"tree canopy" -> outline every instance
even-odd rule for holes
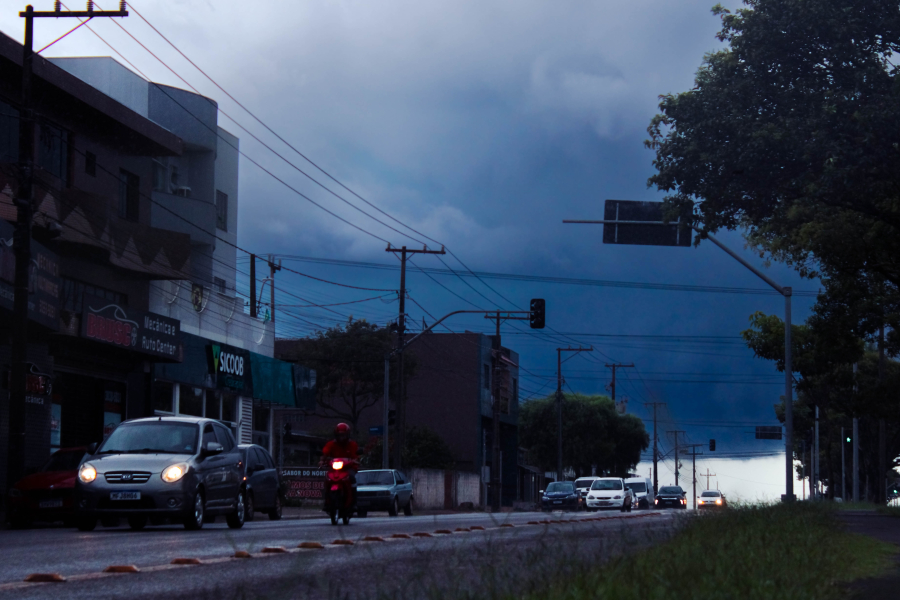
[[[382,401],[384,390],[384,357],[392,350],[392,338],[389,329],[361,320],[355,320],[351,317],[345,325],[339,325],[317,333],[312,337],[295,340],[286,345],[282,357],[287,360],[300,362],[316,371],[317,406],[313,413],[318,416],[343,420],[349,423],[356,433],[360,415]],[[407,383],[416,371],[415,355],[407,349],[405,353],[404,377]],[[397,397],[396,369],[392,367],[390,396]],[[396,356],[392,361],[392,365],[396,365]]]
[[[563,421],[563,466],[574,470],[576,476],[590,475],[594,465],[598,474],[623,476],[632,471],[640,460],[640,453],[649,446],[649,437],[641,420],[633,415],[619,415],[612,400],[606,396],[590,396],[578,394],[565,394],[562,401]],[[557,413],[556,396],[552,395],[546,398],[530,400],[520,406],[519,425],[520,445],[529,450],[529,459],[542,469],[555,472],[557,464]]]
[[[698,239],[721,228],[743,229],[750,244],[762,254],[794,266],[802,275],[834,278],[836,287],[866,287],[883,300],[882,321],[897,313],[900,270],[900,79],[894,61],[900,50],[900,0],[744,0],[747,7],[732,13],[718,5],[713,9],[723,22],[717,38],[728,46],[706,56],[690,91],[661,96],[660,113],[650,122],[648,146],[656,151],[656,173],[648,182],[666,193],[666,215],[680,218],[701,228]]]

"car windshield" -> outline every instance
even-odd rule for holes
[[[664,487],[659,489],[659,494],[672,494],[679,495],[683,493],[680,487]]]
[[[626,487],[630,488],[634,492],[642,493],[647,491],[646,484],[643,482],[632,482],[630,483],[626,483]]]
[[[701,497],[717,497],[719,496],[719,492],[715,491],[704,491],[701,495]]]
[[[566,492],[570,493],[574,492],[574,486],[572,482],[551,482],[547,488],[546,493],[561,493]]]
[[[394,477],[392,471],[362,471],[357,474],[357,486],[394,485]]]
[[[54,453],[41,470],[45,472],[76,471],[81,461],[87,454],[82,450],[62,450]]]
[[[151,453],[195,454],[197,447],[198,429],[197,424],[166,421],[147,421],[135,423],[126,423],[119,426],[115,429],[99,448],[98,454]]]
[[[579,479],[575,481],[575,488],[589,488],[594,480],[592,477],[588,479]]]
[[[594,490],[622,490],[623,488],[621,480],[597,480],[592,484],[591,489]]]

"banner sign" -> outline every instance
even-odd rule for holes
[[[31,266],[29,276],[28,314],[29,319],[54,331],[59,331],[59,303],[60,285],[58,256],[32,240],[31,245]],[[14,304],[15,260],[13,245],[14,226],[0,218],[0,306],[12,312]]]
[[[310,467],[306,468],[288,468],[281,468],[281,478],[286,490],[285,494],[286,498],[305,499],[323,500],[327,473],[328,471],[324,469],[318,469]]]
[[[207,346],[209,372],[214,376],[216,388],[230,390],[245,396],[252,397],[253,393],[251,361],[251,353],[247,350],[223,344],[213,344]]]
[[[88,339],[115,346],[119,348],[168,359],[180,362],[179,350],[180,338],[180,321],[152,313],[121,306],[107,299],[85,294],[83,300],[84,308],[81,321],[81,336]]]

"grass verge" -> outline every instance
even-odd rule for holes
[[[844,531],[828,507],[797,503],[792,505],[750,506],[698,517],[670,541],[630,556],[615,558],[603,566],[584,570],[564,581],[548,582],[547,588],[526,596],[529,600],[634,599],[648,600],[676,598],[715,599],[722,598],[820,600],[844,598],[846,594],[840,584],[881,574],[890,569],[895,546]]]

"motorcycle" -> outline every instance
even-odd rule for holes
[[[354,498],[354,491],[351,479],[352,471],[356,461],[336,458],[330,459],[326,485],[324,511],[329,515],[332,525],[337,525],[339,517],[344,525],[348,525],[353,512]]]

